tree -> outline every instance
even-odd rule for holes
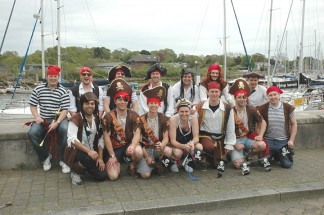
[[[256,53],[252,55],[252,60],[253,58],[255,62],[266,62],[267,59],[266,59],[265,55],[263,55],[259,53]]]
[[[151,53],[150,52],[146,50],[142,50],[141,52],[140,50],[140,54],[147,55],[151,55]]]
[[[93,49],[93,58],[95,58],[108,59],[106,60],[110,59],[111,55],[111,54],[110,50],[104,47],[96,47],[94,48]]]

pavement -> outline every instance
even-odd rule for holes
[[[126,173],[126,166],[122,165],[122,172],[120,178],[116,181],[96,182],[88,176],[83,177],[84,184],[79,186],[71,184],[70,174],[63,174],[59,166],[54,166],[52,170],[45,172],[40,168],[36,169],[6,170],[0,172],[0,205],[11,202],[11,206],[0,209],[0,214],[154,214],[172,214],[196,211],[221,209],[230,205],[244,205],[253,203],[270,202],[278,203],[301,197],[316,195],[323,196],[324,192],[324,148],[300,149],[295,150],[294,165],[291,169],[284,169],[273,163],[271,172],[265,172],[262,167],[252,167],[249,175],[243,176],[240,170],[234,170],[230,164],[221,178],[217,178],[217,171],[211,168],[206,171],[195,170],[192,175],[200,179],[196,181],[191,181],[186,173],[182,170],[178,173],[166,172],[163,176],[153,175],[150,179],[133,178]]]

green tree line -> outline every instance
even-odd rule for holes
[[[63,78],[68,81],[79,80],[79,67],[87,66],[93,69],[98,78],[107,78],[107,71],[103,71],[95,67],[98,63],[121,62],[126,62],[133,57],[139,54],[154,55],[158,56],[160,60],[160,63],[168,69],[167,78],[177,77],[178,79],[182,67],[175,67],[173,63],[179,63],[188,65],[188,67],[202,75],[206,73],[209,65],[215,63],[223,64],[224,59],[224,55],[199,55],[201,56],[179,53],[181,54],[176,54],[173,50],[168,48],[151,51],[144,50],[138,51],[131,51],[125,48],[123,48],[111,51],[110,49],[103,47],[84,48],[82,47],[68,47],[64,48],[61,48],[61,63],[63,71]],[[8,74],[16,77],[24,57],[19,56],[16,51],[7,51],[0,55],[0,66],[5,69],[6,72],[1,73],[0,78],[2,80],[8,78]],[[247,69],[247,61],[245,55],[233,53],[227,53],[227,75],[228,79],[238,76],[237,71],[241,69]],[[45,61],[46,65],[53,64],[57,64],[57,47],[45,49]],[[41,64],[41,51],[38,50],[28,55],[26,62],[26,64]],[[264,55],[257,53],[252,55],[248,56],[253,69],[255,69],[255,62],[263,62],[265,66],[267,64],[267,59]],[[140,67],[132,68],[132,74],[134,78],[143,78],[149,65],[144,65]],[[264,65],[258,70],[262,72],[267,70]],[[295,61],[290,61],[289,64],[291,68]],[[271,64],[274,65],[275,61],[271,58]],[[38,71],[40,78],[41,76],[41,71]]]

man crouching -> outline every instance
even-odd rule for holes
[[[131,87],[122,79],[115,79],[111,84],[107,91],[107,95],[114,99],[117,108],[106,114],[103,120],[103,133],[105,145],[110,156],[107,163],[108,178],[111,180],[117,180],[120,173],[120,162],[124,160],[131,163],[128,167],[128,171],[132,176],[136,176],[136,169],[138,161],[143,157],[142,147],[139,145],[140,137],[140,119],[138,114],[134,111],[127,109],[128,102],[130,102],[130,97],[132,93]]]
[[[236,144],[234,145],[234,149],[230,153],[231,158],[233,162],[234,167],[238,169],[242,168],[242,174],[245,175],[249,174],[248,164],[244,162],[246,162],[245,157],[250,158],[256,155],[260,155],[259,157],[262,159],[261,153],[266,149],[266,144],[263,140],[263,135],[265,131],[266,127],[266,122],[258,111],[251,105],[247,105],[247,100],[250,93],[250,89],[246,81],[242,79],[237,79],[234,83],[229,90],[229,93],[234,95],[235,100],[234,115],[236,139]],[[271,170],[270,169],[270,164],[266,158],[263,158],[262,162],[267,171]],[[255,138],[250,135],[254,133],[256,125],[260,125],[259,134],[254,134]]]
[[[88,92],[81,95],[80,98],[80,103],[82,108],[80,112],[76,114],[70,119],[68,129],[67,139],[68,147],[73,147],[77,150],[75,155],[74,162],[70,162],[72,184],[77,185],[83,184],[83,182],[80,175],[84,174],[86,172],[97,180],[100,181],[107,179],[107,173],[105,170],[105,164],[103,160],[103,153],[104,145],[102,136],[102,132],[99,125],[99,118],[97,114],[93,114],[98,105],[98,100],[96,96],[92,92]],[[64,154],[67,156],[67,153]]]

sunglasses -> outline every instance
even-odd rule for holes
[[[124,96],[119,96],[115,98],[117,99],[116,100],[122,101],[120,100],[122,100],[126,102],[130,101],[129,100],[128,97]]]
[[[92,76],[92,74],[86,73],[82,73],[82,76],[85,76],[83,77],[88,76],[88,77]]]

